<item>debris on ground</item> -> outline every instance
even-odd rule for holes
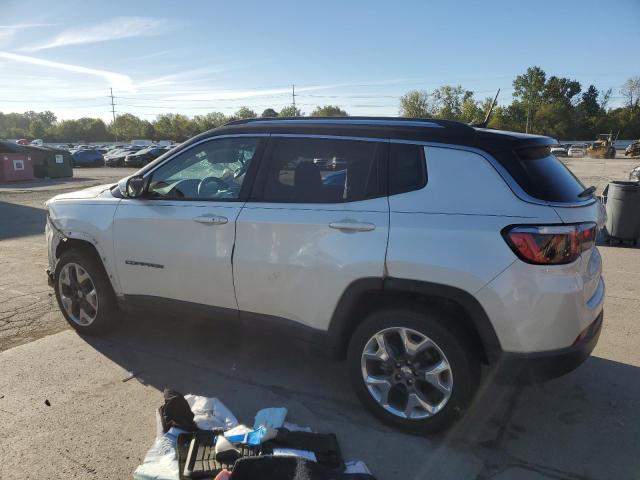
[[[212,480],[222,471],[231,471],[231,479],[255,479],[258,471],[261,477],[285,480],[313,479],[322,480],[375,480],[366,466],[362,461],[344,462],[335,434],[314,433],[310,428],[286,422],[287,409],[280,407],[261,409],[255,416],[253,428],[240,423],[233,414],[219,399],[188,394],[183,396],[175,391],[166,389],[164,393],[165,403],[157,411],[157,437],[141,464],[134,471],[134,480],[181,480],[187,478],[208,478]]]

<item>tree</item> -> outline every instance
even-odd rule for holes
[[[552,75],[545,83],[542,95],[544,101],[548,103],[555,103],[567,105],[571,105],[573,97],[580,93],[581,89],[580,82],[566,78],[560,78]]]
[[[234,114],[234,118],[241,119],[245,119],[256,118],[257,116],[256,112],[252,110],[245,106],[243,106]]]
[[[533,125],[536,112],[542,102],[543,93],[546,79],[546,73],[539,67],[529,67],[525,73],[517,76],[513,83],[514,91],[513,95],[515,99],[522,103],[527,113],[526,119],[525,132],[533,131]]]
[[[600,92],[600,108],[605,111],[607,107],[612,93],[612,89],[610,87],[609,89],[601,91]]]
[[[223,125],[229,121],[229,119],[223,113],[219,112],[212,112],[202,116],[199,115],[194,117],[192,121],[194,128],[195,133],[201,133],[218,127]]]
[[[265,118],[276,117],[278,116],[278,112],[277,112],[272,108],[267,108],[262,112],[261,117]]]
[[[146,138],[147,129],[145,127],[145,122],[135,115],[128,113],[123,113],[125,114],[118,115],[114,121],[110,124],[109,129],[110,133],[119,140],[129,140],[137,138]]]
[[[46,127],[43,121],[39,119],[34,119],[31,123],[29,127],[29,134],[31,138],[38,139],[44,139],[46,131]]]
[[[466,123],[479,123],[483,121],[493,101],[493,98],[487,98],[482,102],[476,102],[472,95],[464,97],[461,108],[461,116],[460,120]]]
[[[330,105],[324,106],[318,106],[311,114],[311,116],[318,117],[345,117],[349,116],[347,112],[343,110],[338,106]]]
[[[637,109],[640,104],[640,76],[636,76],[628,79],[623,85],[620,91],[621,95],[625,98],[625,105],[633,110]]]
[[[582,95],[582,100],[580,104],[581,109],[585,112],[585,114],[591,117],[597,115],[600,111],[600,106],[598,102],[598,97],[599,93],[594,85],[590,85],[586,91]]]
[[[83,118],[71,120],[65,120],[58,122],[47,130],[46,134],[47,140],[74,142],[81,141],[92,142],[105,141],[111,138],[106,125],[101,119],[85,117]]]
[[[432,110],[429,100],[429,95],[427,91],[423,90],[413,90],[408,92],[400,98],[400,106],[399,113],[401,117],[418,118],[429,118],[433,117]]]
[[[465,91],[460,85],[456,86],[444,85],[433,91],[433,107],[436,118],[455,120],[460,120],[462,113],[462,105],[465,100],[473,99],[473,93],[469,91]]]
[[[278,116],[281,117],[298,117],[303,116],[303,114],[300,109],[297,108],[292,105],[283,108],[280,112]]]
[[[195,126],[187,116],[179,114],[168,113],[170,114],[165,114],[159,115],[153,123],[155,134],[158,139],[170,139],[178,141],[184,141],[191,137],[195,134]]]

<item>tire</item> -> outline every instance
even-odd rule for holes
[[[58,305],[68,323],[78,332],[91,335],[101,335],[107,333],[117,325],[120,313],[111,284],[101,263],[96,257],[94,253],[87,249],[71,249],[62,254],[56,266],[54,277],[54,288]],[[73,290],[82,292],[83,297],[73,296]],[[75,305],[81,304],[81,312]],[[95,291],[95,295],[90,295],[90,291]],[[75,270],[75,284],[73,278]],[[95,310],[93,304],[97,305]],[[84,274],[88,275],[88,280]]]
[[[372,314],[358,326],[349,343],[347,359],[347,367],[351,382],[360,400],[371,413],[384,423],[403,431],[420,434],[434,433],[447,428],[463,413],[470,404],[478,387],[480,378],[480,361],[464,330],[456,331],[445,326],[455,321],[440,312],[423,312],[407,309],[388,309]],[[394,351],[390,357],[399,358],[398,339],[402,340],[401,329],[407,332],[411,349],[417,346],[421,335],[435,344],[435,348],[429,346],[420,348],[409,368],[401,361],[389,365],[379,359],[363,360],[365,349],[369,356],[378,357],[382,349],[372,350],[372,346],[380,346],[379,340],[373,339],[376,334],[382,333],[388,351]],[[392,383],[398,381],[398,376],[403,378],[389,390],[386,408],[374,397],[387,389],[386,385],[378,390],[378,378],[393,379]],[[416,405],[416,395],[423,401],[429,397],[430,404],[440,404],[436,411],[428,412],[421,404],[413,409],[409,407],[409,392],[414,392],[411,404]],[[420,369],[426,364],[426,371],[440,371],[437,377],[431,376],[431,384],[422,379],[428,375]],[[443,365],[441,359],[448,363],[449,371],[434,370],[436,365]],[[372,372],[373,385],[367,386],[363,374]],[[441,387],[435,389],[434,377]],[[375,372],[384,368],[384,373]],[[408,371],[415,368],[413,374]],[[428,362],[426,357],[433,357]],[[403,402],[406,396],[406,407]]]

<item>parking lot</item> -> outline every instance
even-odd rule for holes
[[[322,432],[336,432],[346,458],[362,459],[379,479],[471,478],[475,479],[538,478],[577,480],[638,478],[640,474],[640,349],[640,248],[601,246],[607,290],[604,328],[593,357],[571,374],[541,385],[521,387],[498,387],[487,381],[472,408],[454,428],[438,436],[423,438],[401,434],[380,424],[361,408],[349,385],[343,366],[273,333],[243,331],[239,326],[211,320],[149,315],[124,317],[122,327],[104,339],[80,337],[66,326],[45,277],[46,257],[43,201],[56,194],[115,181],[134,170],[102,168],[74,170],[75,178],[0,185],[0,383],[0,419],[5,431],[0,440],[0,478],[129,478],[156,436],[154,411],[162,402],[162,388],[169,387],[188,393],[218,397],[244,422],[251,423],[256,410],[269,406],[287,406],[289,420]],[[600,192],[610,179],[625,179],[640,160],[571,158],[565,162],[586,185],[595,185]]]

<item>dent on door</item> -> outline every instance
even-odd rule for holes
[[[381,277],[383,272],[388,230],[388,215],[386,197],[341,205],[288,204],[284,209],[282,204],[247,204],[240,214],[237,223],[237,235],[234,259],[234,275],[238,305],[241,311],[256,312],[285,318],[319,329],[327,329],[338,300],[348,285],[357,279],[365,277]]]

